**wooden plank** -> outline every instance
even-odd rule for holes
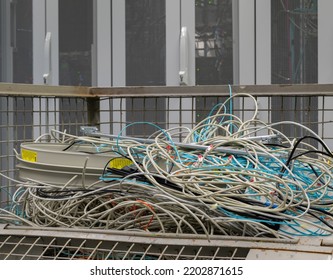
[[[89,91],[89,87],[75,86],[58,86],[38,85],[26,84],[4,83],[0,83],[0,95],[11,96],[61,96],[84,97],[91,97]]]
[[[61,96],[84,97],[171,97],[214,96],[230,96],[229,85],[188,86],[160,86],[116,87],[95,87],[73,86],[54,86],[40,85],[22,84],[0,83],[0,95],[27,96]],[[256,96],[333,96],[333,84],[301,84],[299,85],[257,85],[231,86],[232,94],[241,93],[247,93]]]
[[[97,88],[90,88],[89,91],[91,95],[105,97],[109,96],[116,97],[171,97],[184,96],[182,97],[201,96],[229,96],[230,94],[228,85],[213,85],[209,86],[157,86],[147,87],[111,87],[105,88],[101,87]],[[231,86],[232,94],[241,93],[247,93],[256,96],[297,96],[333,96],[333,85],[331,84],[320,85],[316,84],[303,84],[301,85],[257,85]]]

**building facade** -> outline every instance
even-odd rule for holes
[[[0,4],[1,21],[0,38],[0,82],[62,85],[112,86],[187,85],[232,84],[270,84],[331,83],[333,75],[333,55],[330,47],[333,43],[331,28],[333,21],[329,13],[333,6],[332,1],[325,0],[156,0],[3,0]]]

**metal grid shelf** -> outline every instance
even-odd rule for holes
[[[123,232],[107,230],[70,229],[54,228],[34,228],[2,225],[0,232],[0,259],[5,260],[75,260],[79,259],[98,260],[242,260],[260,258],[283,258],[287,256],[297,259],[332,259],[333,253],[332,240],[325,242],[321,239],[312,240],[308,239],[279,240],[260,238],[231,237],[215,236],[208,240],[205,236],[152,234],[135,232]]]
[[[102,233],[86,230],[80,233],[66,229],[57,229],[57,231],[50,229],[29,229],[22,230],[15,227],[10,230],[4,230],[0,235],[0,259],[70,260],[77,259],[106,260],[110,259],[119,260],[171,260],[188,259],[192,260],[209,259],[213,260],[226,259],[244,259],[249,251],[249,248],[239,248],[231,246],[218,246],[208,243],[204,240],[201,244],[197,245],[189,239],[181,238],[182,242],[176,241],[176,237],[154,237],[150,235],[138,235],[134,236],[131,232],[124,233],[105,231]]]
[[[244,259],[248,250],[241,250],[245,252],[241,252],[236,248],[223,248],[222,251],[220,247],[214,248],[210,248],[187,246],[175,246],[165,245],[163,246],[145,245],[134,243],[103,241],[99,240],[89,241],[82,239],[47,238],[33,237],[25,238],[27,237],[8,236],[2,243],[4,244],[0,254],[0,259],[41,260],[72,260],[77,259],[100,260],[168,260],[166,259],[175,260],[184,259],[191,260],[210,259],[214,260],[225,259]]]

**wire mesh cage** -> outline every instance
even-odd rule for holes
[[[276,127],[291,139],[304,136],[310,130],[321,138],[329,148],[333,143],[333,134],[330,129],[333,106],[333,88],[329,85],[232,87],[232,93],[227,86],[186,87],[110,88],[87,88],[22,86],[4,85],[0,87],[1,113],[0,117],[1,135],[1,183],[0,192],[2,212],[0,216],[0,222],[4,225],[0,234],[0,259],[208,259],[289,258],[330,258],[332,254],[331,245],[323,246],[322,240],[327,238],[325,234],[314,235],[316,241],[303,246],[303,238],[299,239],[297,235],[291,241],[285,238],[269,241],[258,232],[256,237],[235,236],[231,239],[211,233],[199,230],[195,236],[191,236],[191,230],[186,229],[183,235],[176,231],[156,238],[156,232],[147,233],[148,226],[152,225],[153,216],[158,212],[141,199],[135,198],[135,203],[128,208],[136,213],[134,217],[142,235],[138,236],[136,231],[123,229],[121,234],[105,229],[97,233],[91,226],[77,231],[68,229],[77,227],[71,226],[62,229],[62,224],[45,227],[42,222],[38,227],[25,228],[26,224],[21,220],[30,220],[22,216],[21,209],[14,206],[17,198],[18,182],[22,181],[20,175],[18,157],[22,152],[22,143],[49,142],[50,130],[63,131],[71,135],[83,136],[82,127],[95,127],[105,135],[112,135],[152,140],[158,130],[176,129],[177,133],[173,141],[180,144],[187,136],[188,130],[194,127],[213,112],[212,108],[238,94],[231,107],[224,108],[227,115],[231,112],[236,117],[243,120],[251,119],[255,115],[256,122],[268,124],[279,123]],[[60,182],[68,170],[62,168],[61,172],[53,173]],[[61,150],[46,158],[51,162],[57,157],[61,159]],[[311,138],[308,143],[322,151],[323,147]],[[195,223],[202,223],[199,217],[188,221],[188,229]],[[86,176],[81,176],[77,186],[84,185]],[[32,169],[27,168],[26,177],[32,176]],[[252,136],[261,137],[263,133],[259,131]],[[303,126],[294,126],[295,121]],[[91,170],[85,169],[88,177]],[[200,215],[204,217],[206,209]],[[68,161],[63,159],[65,165]],[[84,165],[84,159],[80,164]]]

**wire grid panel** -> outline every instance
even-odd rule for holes
[[[15,151],[20,153],[20,144],[23,142],[30,142],[46,133],[49,133],[51,129],[65,130],[70,133],[78,135],[80,126],[88,124],[87,115],[87,101],[83,98],[61,97],[33,97],[11,96],[0,96],[0,127],[1,131],[0,140],[0,173],[7,177],[1,176],[0,195],[0,205],[3,207],[8,207],[11,200],[11,195],[15,187],[15,183],[7,178],[16,178],[15,157]]]
[[[167,129],[181,127],[192,128],[198,123],[203,120],[219,105],[226,101],[229,96],[220,94],[219,96],[207,96],[197,97],[189,95],[188,96],[154,97],[135,96],[131,97],[113,97],[101,99],[101,118],[100,120],[101,128],[110,129],[110,133],[115,134],[129,135],[137,137],[148,137],[160,129]],[[232,107],[225,107],[223,110],[226,114],[231,112],[244,119],[247,117],[253,117],[255,110],[255,104],[250,102],[246,97],[242,97],[236,100]],[[270,99],[265,97],[259,97],[260,103],[259,114],[261,119],[265,121],[270,121],[270,111],[269,107]],[[178,141],[185,136],[180,134]],[[108,111],[111,106],[112,114]]]
[[[139,242],[114,241],[98,239],[89,239],[70,237],[56,237],[26,236],[0,235],[0,259],[3,260],[67,260],[79,259],[102,260],[106,260],[110,259],[117,260],[210,260],[244,260],[249,252],[249,248],[242,248],[222,246],[202,246],[181,244],[177,245],[163,244],[148,244],[138,241]]]
[[[245,238],[219,237],[208,240],[200,236],[157,235],[152,236],[147,233],[104,231],[85,230],[79,231],[59,228],[55,230],[48,228],[40,228],[22,229],[18,227],[7,227],[2,224],[3,229],[0,229],[0,260],[75,260],[79,259],[96,260],[240,260],[253,259],[265,254],[266,258],[274,259],[282,255],[284,257],[288,255],[295,259],[331,259],[333,251],[332,246],[323,246],[320,238],[314,242],[307,240],[270,240],[263,238]]]
[[[0,259],[11,260],[15,259],[24,260],[69,260],[78,259],[105,260],[109,259],[118,260],[189,260],[220,260],[222,259],[227,260],[236,259],[240,260],[245,259],[249,249],[245,249],[214,247],[182,246],[164,245],[150,245],[137,243],[123,242],[115,242],[99,240],[93,240],[66,238],[32,237],[0,236],[0,242],[1,246],[0,251]]]
[[[206,96],[175,96],[147,97],[143,96],[123,97],[115,97],[105,98],[100,102],[118,104],[112,107],[112,115],[107,116],[107,111],[101,110],[101,119],[101,124],[105,127],[110,128],[111,133],[141,137],[148,137],[159,128],[168,129],[181,126],[191,128],[198,123],[207,117],[218,104],[222,104],[230,97],[224,93],[219,95]],[[267,94],[267,96],[254,96],[255,102],[247,96],[242,96],[234,98],[231,106],[228,102],[223,110],[227,114],[231,113],[245,121],[254,118],[268,124],[290,121],[299,123],[307,127],[329,142],[333,139],[333,134],[327,129],[332,121],[329,113],[332,109],[333,100],[332,97],[323,96],[285,95],[271,95]],[[284,123],[274,127],[291,138],[300,137],[307,133],[306,130],[291,124]]]

